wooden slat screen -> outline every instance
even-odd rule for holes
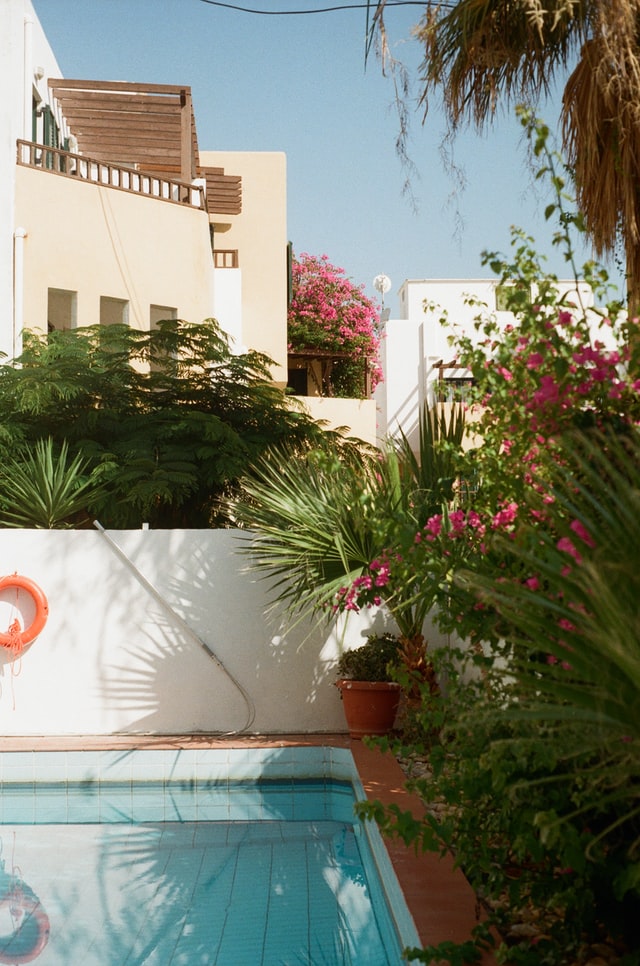
[[[238,175],[225,175],[224,168],[203,167],[202,171],[206,181],[206,199],[207,209],[210,214],[240,214],[242,210],[242,178]]]
[[[137,166],[142,170],[163,176],[191,180],[199,175],[198,143],[190,88],[173,85],[149,85],[120,82],[50,79],[49,86],[59,103],[70,130],[77,140],[79,153],[110,162]],[[187,162],[182,141],[184,131],[189,139],[189,129],[191,133],[188,148],[189,157]],[[188,127],[183,128],[182,119],[183,110],[188,113]]]

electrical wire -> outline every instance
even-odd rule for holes
[[[229,9],[234,11],[258,15],[271,16],[279,16],[302,15],[320,14],[353,9],[370,10],[370,3],[361,2],[361,3],[342,4],[326,7],[303,10],[259,10],[225,2],[221,0],[201,0],[199,1],[214,6]],[[387,0],[385,7],[410,6],[426,6],[426,0]]]

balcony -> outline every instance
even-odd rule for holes
[[[370,399],[371,394],[371,365],[368,357],[356,357],[351,353],[323,349],[318,347],[304,349],[288,349],[289,387],[296,395],[331,398]],[[348,392],[342,384],[345,380],[341,371],[344,364],[355,363],[356,373],[351,373],[347,380]]]
[[[124,191],[202,210],[206,208],[205,193],[202,186],[177,179],[144,172],[135,167],[126,166],[74,153],[50,146],[20,139],[17,143],[17,164],[38,169],[59,176],[78,179]]]

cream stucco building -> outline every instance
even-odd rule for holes
[[[200,151],[191,87],[64,78],[30,0],[0,0],[0,80],[5,93],[0,109],[0,295],[4,310],[0,318],[0,352],[10,359],[20,356],[23,329],[41,330],[121,321],[144,330],[165,317],[197,322],[214,317],[231,338],[235,351],[258,350],[273,360],[272,376],[284,388],[287,382],[288,245],[286,211],[286,158],[282,152]],[[349,425],[351,433],[373,442],[375,438],[375,405],[374,401],[308,399],[304,402],[311,414],[333,425]]]

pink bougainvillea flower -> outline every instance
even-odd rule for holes
[[[570,529],[586,544],[591,548],[595,547],[595,542],[584,525],[578,520],[574,520],[570,525]]]
[[[518,504],[514,502],[511,502],[495,514],[492,520],[492,528],[495,529],[508,526],[513,523],[517,515],[518,508]]]
[[[540,383],[539,387],[533,394],[530,406],[537,407],[542,407],[557,404],[560,399],[560,389],[554,377],[550,375],[543,375],[540,379]]]
[[[576,628],[574,624],[565,618],[560,618],[557,623],[559,627],[570,632],[575,632]]]
[[[569,537],[561,537],[556,544],[558,550],[568,553],[575,559],[577,563],[580,563],[582,559],[580,554]]]
[[[464,532],[466,521],[466,516],[464,511],[460,510],[450,512],[449,519],[451,526],[451,535],[454,537],[458,537]]]
[[[505,380],[509,382],[513,379],[513,375],[510,370],[503,366],[497,366],[496,370]]]
[[[433,540],[440,535],[442,528],[442,516],[438,514],[431,517],[427,522],[424,528],[428,533],[427,539]]]

